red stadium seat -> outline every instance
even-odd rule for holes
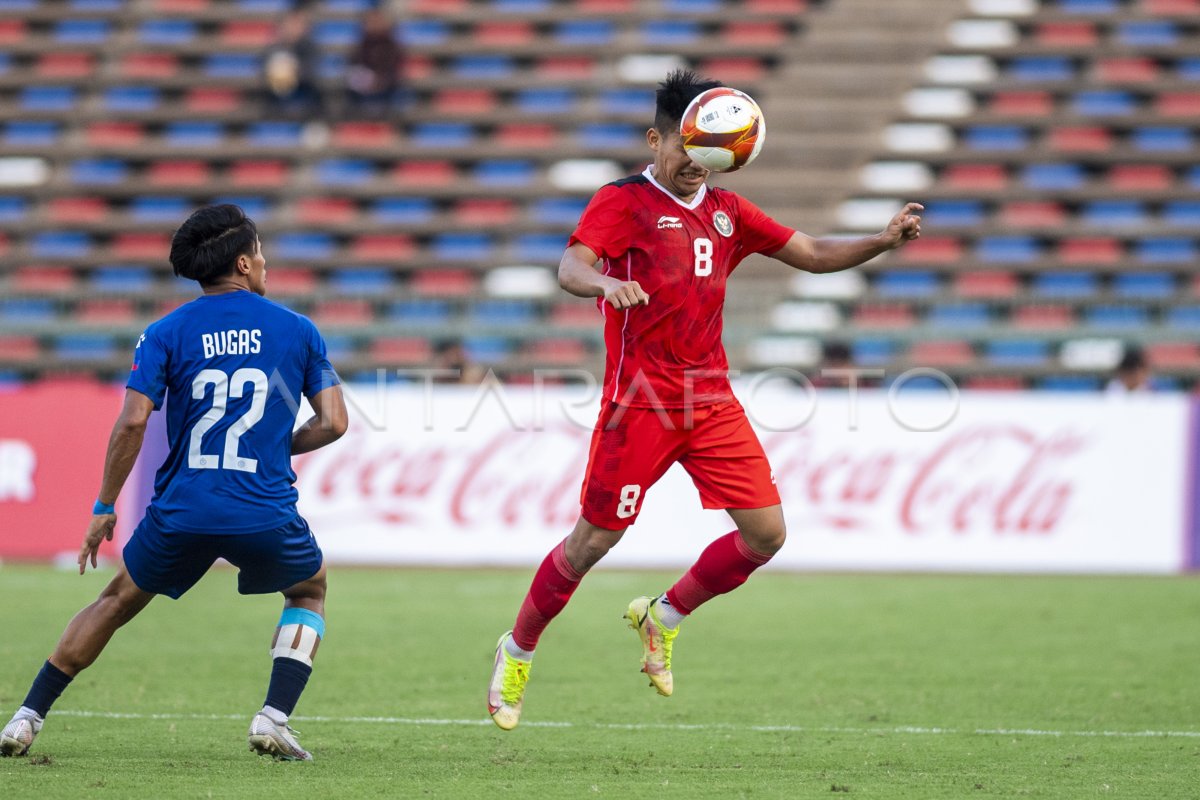
[[[1047,136],[1047,145],[1054,150],[1076,152],[1103,152],[1113,148],[1112,134],[1109,128],[1086,126],[1088,127],[1067,127],[1050,129]]]
[[[351,244],[350,251],[353,258],[360,261],[384,261],[388,262],[405,261],[413,258],[417,248],[409,236],[393,234],[390,235],[367,235],[356,238]]]
[[[473,32],[472,41],[476,44],[494,47],[508,47],[525,45],[534,40],[536,32],[531,24],[525,21],[500,21],[498,22],[483,22],[476,26]]]
[[[397,182],[404,185],[425,187],[432,186],[445,186],[454,182],[458,176],[456,168],[450,161],[403,161],[398,164],[392,178]]]
[[[1159,65],[1152,59],[1143,57],[1103,58],[1094,66],[1098,80],[1103,83],[1145,83],[1152,82],[1158,79],[1160,71]]]
[[[115,236],[110,246],[112,255],[120,259],[143,259],[159,261],[170,251],[171,238],[169,234],[163,233],[125,233]]]
[[[781,46],[789,37],[789,33],[780,22],[748,20],[731,22],[724,28],[720,37],[723,43],[730,45],[759,46],[766,48],[773,48]]]
[[[493,226],[510,224],[516,216],[515,202],[507,198],[469,198],[461,201],[454,207],[454,217],[457,222],[470,226]]]
[[[988,298],[1010,298],[1020,291],[1020,283],[1015,274],[1007,271],[972,271],[957,274],[954,282],[956,294],[962,297],[983,299]]]
[[[24,363],[37,361],[40,355],[40,347],[36,338],[31,336],[19,336],[5,335],[0,337],[0,361],[11,363]]]
[[[52,78],[78,78],[90,76],[94,69],[94,59],[92,53],[80,52],[54,52],[44,54],[37,59],[34,66],[34,73],[41,77]]]
[[[168,53],[134,53],[123,56],[118,64],[118,71],[125,78],[155,78],[168,77],[177,73],[179,69],[179,61],[175,55]]]
[[[171,160],[152,163],[147,171],[146,178],[149,184],[157,186],[202,186],[208,184],[211,180],[211,171],[209,162],[198,160]]]
[[[354,221],[357,215],[357,207],[352,200],[345,198],[317,197],[306,197],[299,200],[296,206],[296,219],[302,223],[319,225],[324,224],[342,224]]]
[[[908,361],[919,365],[936,366],[961,366],[969,364],[975,360],[975,354],[969,343],[962,341],[927,341],[915,343],[908,354]]]
[[[975,191],[1002,190],[1008,186],[1008,175],[1004,166],[999,164],[956,164],[947,167],[941,175],[941,182],[948,187]]]
[[[73,317],[79,321],[88,324],[124,324],[131,323],[135,318],[133,300],[129,298],[109,298],[99,299],[83,299],[76,308]]]
[[[212,113],[221,114],[235,111],[245,103],[245,99],[239,90],[220,87],[197,87],[188,91],[184,97],[184,107],[189,111],[199,113]]]
[[[20,19],[0,19],[0,44],[17,44],[23,41],[27,38],[28,34],[24,21]]]
[[[1152,367],[1159,368],[1193,368],[1200,367],[1200,344],[1192,342],[1166,342],[1149,345],[1146,349],[1147,359]]]
[[[911,306],[904,304],[890,304],[864,304],[855,310],[853,318],[854,324],[862,328],[885,329],[907,328],[914,324],[915,318]]]
[[[754,14],[783,13],[793,14],[802,13],[807,10],[808,6],[807,0],[745,0],[744,7],[746,11]]]
[[[104,121],[89,124],[84,132],[85,140],[90,147],[101,149],[140,147],[145,141],[145,130],[141,124],[133,122]]]
[[[994,375],[990,376],[975,376],[967,379],[964,388],[981,391],[1020,391],[1026,388],[1024,379],[1017,376],[1007,376]]]
[[[1047,115],[1053,112],[1054,106],[1054,97],[1047,91],[1005,91],[998,92],[992,96],[989,108],[994,114],[1018,116],[1026,115],[1035,116]]]
[[[314,307],[311,314],[313,321],[320,325],[366,325],[374,320],[374,309],[369,301],[361,299],[319,300]]]
[[[586,56],[561,56],[541,59],[536,65],[535,70],[539,77],[558,80],[587,80],[593,78],[596,70],[596,59]]]
[[[1200,13],[1200,0],[1143,0],[1143,7],[1146,13],[1156,15],[1183,15]]]
[[[408,9],[409,13],[420,13],[443,14],[448,12],[463,11],[468,5],[468,0],[412,0],[408,5]]]
[[[1108,183],[1112,188],[1134,190],[1161,189],[1169,188],[1173,180],[1173,174],[1167,166],[1159,164],[1116,165],[1108,172]]]
[[[428,362],[432,357],[432,349],[428,339],[417,337],[387,337],[374,340],[369,348],[369,355],[372,360],[384,365],[413,364]]]
[[[1158,96],[1154,111],[1163,116],[1172,117],[1192,117],[1200,115],[1200,92],[1167,92]]]
[[[237,20],[226,23],[220,30],[220,39],[223,45],[238,48],[260,48],[268,46],[274,39],[276,34],[275,25],[268,21],[258,20]]]
[[[1061,204],[1053,201],[1019,201],[1005,204],[1000,211],[999,218],[1003,224],[1019,227],[1048,227],[1061,225],[1066,220],[1066,212]]]
[[[230,166],[229,177],[232,183],[238,186],[278,186],[283,184],[287,181],[288,169],[286,162],[275,160],[261,161],[241,161],[235,162]]]
[[[76,273],[69,267],[45,266],[22,266],[15,271],[10,282],[10,288],[17,292],[38,293],[63,293],[72,291],[76,287],[77,278]]]
[[[279,268],[271,267],[268,272],[268,285],[270,293],[281,295],[310,295],[317,290],[317,280],[314,272],[310,269],[298,268]]]
[[[499,127],[493,138],[497,143],[506,147],[529,149],[534,149],[553,146],[559,137],[559,132],[553,125],[540,123],[509,123]]]
[[[602,324],[603,318],[600,311],[594,302],[588,302],[568,301],[555,306],[550,315],[551,321],[556,328],[595,329]]]
[[[1024,330],[1060,330],[1072,327],[1076,323],[1074,311],[1069,307],[1058,305],[1031,305],[1016,308],[1013,313],[1010,322],[1013,327]]]
[[[210,4],[211,0],[154,0],[154,7],[156,11],[168,13],[191,13],[200,12],[206,10]]]
[[[357,148],[387,148],[395,143],[395,130],[389,123],[375,122],[345,122],[337,125],[333,131],[332,142],[337,147],[350,149]]]
[[[1039,44],[1056,47],[1091,47],[1096,45],[1098,41],[1098,34],[1095,26],[1092,22],[1084,21],[1061,21],[1038,24],[1034,32],[1034,40]]]
[[[589,354],[585,345],[577,339],[563,338],[540,339],[530,344],[526,351],[528,357],[538,363],[558,365],[577,364],[585,360]]]
[[[162,317],[174,311],[191,300],[187,298],[173,298],[156,302],[154,308],[154,317]],[[198,285],[196,291],[199,292]]]
[[[60,223],[93,223],[101,221],[107,216],[109,209],[107,201],[98,197],[65,197],[49,199],[44,206],[47,218]]]
[[[1067,239],[1060,241],[1057,250],[1057,258],[1065,264],[1112,264],[1118,262],[1121,258],[1123,253],[1121,245],[1116,239],[1102,237],[1098,238]]]
[[[760,81],[766,73],[766,67],[760,59],[752,57],[720,57],[705,60],[699,64],[702,73],[729,84],[736,84]]]
[[[432,108],[437,113],[449,115],[465,114],[470,115],[491,113],[497,105],[497,99],[494,93],[490,89],[482,88],[469,88],[467,89],[449,89],[438,92],[433,99]]]
[[[946,264],[953,263],[961,260],[963,251],[962,243],[957,239],[950,237],[925,236],[911,242],[898,252],[899,260],[907,263]]]
[[[472,294],[477,288],[477,277],[474,273],[464,270],[447,270],[426,270],[416,273],[411,282],[409,287],[412,293],[427,297],[457,297]]]
[[[408,80],[413,81],[425,80],[434,76],[438,69],[434,60],[427,56],[410,54],[404,57],[402,71]]]

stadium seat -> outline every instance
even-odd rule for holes
[[[1102,228],[1117,227],[1130,227],[1144,225],[1148,219],[1148,213],[1145,204],[1136,200],[1097,200],[1085,204],[1080,211],[1079,216],[1080,221],[1088,225]]]
[[[1017,151],[1025,149],[1029,144],[1029,133],[1024,127],[1008,125],[1001,126],[989,125],[977,125],[967,128],[963,133],[962,142],[968,149],[977,150],[1010,150]]]
[[[450,70],[457,78],[484,81],[495,81],[511,78],[515,73],[515,67],[511,57],[503,55],[469,55],[456,57],[450,64]]]
[[[409,285],[409,290],[415,295],[426,297],[459,297],[473,294],[477,287],[477,278],[474,272],[468,270],[439,268],[421,271],[415,274]]]
[[[1200,306],[1177,306],[1167,310],[1165,323],[1168,327],[1200,331]]]
[[[1154,60],[1144,57],[1125,57],[1123,58],[1105,58],[1098,61],[1095,66],[1095,71],[1099,82],[1107,84],[1136,83],[1151,83],[1159,78],[1160,69]]]
[[[13,323],[26,324],[39,324],[54,320],[57,315],[54,303],[48,299],[36,298],[0,298],[0,320]]]
[[[562,114],[569,113],[575,109],[579,97],[576,92],[566,87],[525,88],[517,92],[514,99],[514,105],[519,112],[530,114]]]
[[[318,281],[315,274],[311,269],[301,268],[278,268],[272,267],[269,271],[268,283],[270,293],[274,295],[303,296],[311,296],[317,291]]]
[[[246,98],[238,90],[224,87],[208,86],[200,86],[187,90],[183,97],[183,105],[188,113],[211,115],[216,114],[226,114],[236,112],[238,108],[243,106]]]
[[[186,218],[192,209],[192,204],[181,197],[140,196],[132,198],[128,207],[128,212],[131,219],[137,222],[170,222],[178,224],[182,220]]]
[[[996,365],[1012,367],[1035,366],[1043,364],[1049,359],[1050,349],[1047,342],[1036,340],[1000,340],[988,342],[985,346],[985,355],[987,360]]]
[[[1180,39],[1180,33],[1175,23],[1169,20],[1125,20],[1118,23],[1116,29],[1116,38],[1118,43],[1125,47],[1138,48],[1171,47],[1178,43]]]
[[[409,260],[413,257],[416,251],[416,247],[412,239],[408,236],[396,234],[376,234],[357,237],[350,244],[350,256],[358,261],[388,261],[393,262]]]
[[[392,270],[381,268],[370,268],[368,269],[349,269],[335,271],[330,277],[327,283],[327,288],[335,294],[344,295],[359,295],[376,296],[390,294],[395,288],[395,278]]]
[[[150,185],[183,187],[188,186],[202,186],[208,184],[211,179],[211,170],[209,162],[197,160],[157,161],[150,165],[146,174],[146,180]]]
[[[471,145],[475,139],[475,130],[470,124],[457,122],[423,122],[415,124],[409,134],[409,141],[413,146],[435,148],[462,148]]]
[[[575,226],[586,206],[587,200],[575,198],[543,198],[534,201],[529,208],[529,215],[533,221],[544,224],[568,226]],[[1199,205],[1197,213],[1200,213]]]
[[[1200,344],[1193,342],[1162,342],[1147,346],[1145,352],[1148,362],[1152,368],[1195,368],[1200,365]]]
[[[550,365],[563,365],[578,364],[584,361],[588,355],[587,346],[581,340],[559,337],[536,340],[526,348],[525,355],[537,364]]]
[[[89,146],[98,150],[115,148],[126,149],[138,148],[143,145],[146,137],[145,127],[139,123],[119,121],[100,121],[88,125],[84,130],[84,136]]]
[[[941,283],[936,273],[925,271],[908,271],[904,272],[889,272],[881,273],[872,284],[875,293],[882,298],[890,298],[903,297],[911,298],[932,296],[941,291]]]
[[[1060,392],[1095,392],[1101,389],[1101,380],[1095,376],[1075,375],[1057,375],[1040,378],[1037,387],[1045,391]]]
[[[1054,104],[1053,96],[1048,91],[1001,91],[992,95],[989,108],[991,112],[997,115],[1012,116],[1046,116],[1053,112]]]
[[[7,222],[9,223],[22,221],[28,213],[29,205],[25,198],[21,197],[0,196],[0,222]]]
[[[859,327],[866,328],[881,328],[885,329],[908,328],[913,324],[915,318],[911,306],[904,304],[894,303],[890,304],[864,304],[857,307],[853,315],[853,323]]]
[[[1107,329],[1132,329],[1141,328],[1148,324],[1149,320],[1146,309],[1134,306],[1100,305],[1091,307],[1085,310],[1084,315],[1085,323],[1090,326]]]
[[[453,218],[460,224],[471,227],[509,225],[516,216],[516,208],[514,202],[507,198],[467,198],[458,202],[453,209]]]
[[[948,264],[958,262],[962,257],[963,250],[961,241],[955,238],[943,236],[939,237],[923,235],[921,239],[912,241],[897,253],[896,259],[905,263],[930,264]]]
[[[1020,283],[1014,273],[1006,271],[998,270],[996,271],[971,271],[956,273],[954,283],[955,293],[964,298],[988,298],[1005,299],[1010,298],[1020,291]]]
[[[1044,22],[1037,24],[1033,31],[1033,40],[1041,45],[1054,48],[1089,47],[1096,45],[1099,39],[1095,24],[1089,21],[1081,21],[1071,20],[1067,21]]]
[[[34,86],[21,89],[18,100],[19,107],[24,111],[35,112],[64,112],[71,111],[76,105],[78,101],[78,93],[74,87],[66,86]]]
[[[596,59],[590,56],[552,56],[541,59],[535,63],[534,70],[538,77],[547,80],[570,81],[583,81],[592,79],[597,69]]]
[[[271,252],[277,259],[303,262],[314,260],[325,260],[331,258],[335,251],[335,241],[333,235],[323,232],[308,231],[304,232],[286,232],[278,235],[271,243]]]
[[[535,305],[527,301],[513,300],[483,300],[472,305],[469,317],[470,324],[482,327],[488,327],[522,325],[532,325],[538,321]]]
[[[122,161],[111,159],[80,159],[70,163],[68,170],[69,178],[72,183],[83,185],[116,185],[126,182],[129,172],[128,165]]]
[[[90,291],[103,294],[136,294],[149,292],[153,287],[154,281],[150,269],[144,267],[109,265],[99,267],[92,272],[87,284]]]
[[[432,359],[433,353],[430,341],[424,337],[384,337],[373,340],[367,353],[372,361],[384,365],[416,365],[427,364]]]
[[[1095,295],[1099,289],[1099,281],[1095,274],[1084,272],[1061,272],[1049,271],[1036,274],[1032,279],[1031,289],[1034,294],[1042,297],[1065,298],[1089,298]]]
[[[58,140],[62,130],[61,123],[46,121],[33,121],[13,120],[4,125],[3,144],[13,147],[44,147],[53,146]]]
[[[421,187],[444,186],[451,184],[457,179],[458,171],[454,164],[449,161],[441,160],[406,160],[399,163],[393,173],[392,178],[397,184]]]
[[[409,19],[400,22],[397,28],[397,36],[406,46],[434,46],[441,45],[448,41],[452,32],[450,27],[445,21],[438,19]]]
[[[523,234],[516,237],[512,244],[513,250],[512,254],[516,261],[536,264],[543,263],[550,263],[557,264],[560,260],[566,245],[567,235],[557,234]]]
[[[261,57],[255,53],[243,53],[219,52],[205,56],[202,68],[203,73],[209,77],[220,79],[253,79],[259,76],[261,68]]]
[[[1150,299],[1154,298],[1165,299],[1172,298],[1177,289],[1175,280],[1172,274],[1164,272],[1134,272],[1130,273],[1119,273],[1114,277],[1112,289],[1115,296],[1122,298]]]
[[[118,353],[115,338],[110,336],[93,332],[84,334],[63,334],[56,337],[54,341],[52,351],[54,356],[61,360],[96,362],[114,358]]]
[[[708,75],[728,85],[757,83],[762,80],[768,70],[761,59],[753,57],[715,57],[702,60],[699,64],[699,68],[702,74]]]
[[[867,338],[854,341],[851,347],[853,364],[869,366],[887,363],[893,358],[897,350],[897,346],[895,342],[889,339],[883,339]]]
[[[272,22],[255,19],[233,20],[226,23],[219,29],[219,40],[222,45],[231,48],[251,48],[260,49],[269,45],[275,39],[275,26]]]
[[[39,231],[31,235],[28,240],[28,245],[31,255],[36,258],[65,259],[77,259],[87,257],[93,246],[93,241],[90,235],[82,231],[58,230],[60,231]]]
[[[33,336],[3,335],[0,339],[0,361],[8,363],[28,363],[37,361],[41,353],[41,349],[37,339]]]
[[[299,199],[296,204],[295,211],[296,219],[304,224],[323,225],[345,224],[354,221],[357,216],[357,208],[353,200],[346,198],[322,197],[305,197]]]
[[[336,125],[333,131],[332,140],[335,147],[347,149],[361,148],[368,149],[388,149],[395,143],[395,132],[391,124],[375,122],[344,122]]]
[[[1087,90],[1076,93],[1072,100],[1071,107],[1073,112],[1082,116],[1121,116],[1133,114],[1137,109],[1137,102],[1135,96],[1128,92],[1120,90]]]
[[[253,186],[257,187],[280,186],[286,182],[289,170],[286,162],[275,160],[264,161],[253,160],[249,161],[235,161],[230,166],[228,174],[229,179],[235,186]]]
[[[557,44],[581,47],[602,47],[611,43],[615,38],[617,29],[613,22],[609,20],[589,19],[591,20],[572,20],[559,23],[555,28],[552,35]]]
[[[160,104],[160,93],[157,88],[148,86],[113,86],[104,90],[102,94],[102,103],[106,111],[113,112],[143,112],[155,110]]]
[[[356,45],[361,35],[361,26],[357,20],[349,19],[326,19],[318,19],[312,27],[312,38],[317,45],[322,48],[344,48]]]
[[[1035,305],[1020,306],[1014,309],[1008,323],[1013,327],[1020,330],[1037,330],[1041,331],[1070,329],[1076,322],[1075,315],[1071,307],[1060,305],[1039,304]]]
[[[1109,128],[1097,126],[1069,126],[1051,128],[1044,139],[1049,149],[1067,152],[1105,152],[1113,149],[1114,141],[1113,133]]]
[[[1045,82],[1070,80],[1075,77],[1075,67],[1071,59],[1065,56],[1051,55],[1053,56],[1023,56],[1014,58],[1007,67],[1006,73],[1011,79],[1024,82]]]
[[[372,305],[369,301],[360,299],[323,299],[317,301],[311,310],[311,318],[320,326],[364,326],[370,324],[374,319],[374,310]]]
[[[1166,117],[1194,117],[1200,113],[1200,92],[1163,92],[1158,95],[1153,110],[1159,115]]]
[[[1062,204],[1054,201],[1015,201],[1004,204],[999,210],[997,217],[1002,224],[1014,228],[1052,228],[1062,225],[1068,216]]]
[[[89,76],[95,68],[95,60],[92,53],[67,51],[69,52],[51,52],[40,55],[34,63],[34,73],[40,77],[51,79],[60,78],[83,78]]]
[[[173,18],[166,19],[150,19],[142,21],[138,26],[136,33],[137,38],[140,45],[177,46],[186,44],[192,41],[197,34],[196,24],[192,20]]]
[[[135,320],[134,304],[130,298],[92,298],[81,300],[74,310],[73,314],[74,318],[85,325],[125,325],[130,324]]]
[[[1191,129],[1179,127],[1145,127],[1134,129],[1131,142],[1136,149],[1150,152],[1173,151],[1189,151],[1195,146]]]
[[[908,354],[908,360],[915,364],[926,366],[944,367],[953,366],[962,366],[972,363],[975,359],[974,351],[969,343],[962,341],[950,341],[935,340],[914,343]]]
[[[219,122],[205,121],[190,121],[186,122],[171,122],[166,125],[163,134],[164,141],[168,146],[187,148],[211,148],[220,145],[225,139],[226,133],[223,125]]]
[[[114,237],[109,246],[114,257],[124,260],[144,259],[149,260],[160,260],[170,251],[171,239],[169,233],[147,232],[137,233],[119,233]]]
[[[476,262],[489,259],[493,254],[495,243],[492,237],[484,233],[471,232],[467,233],[444,233],[436,235],[433,240],[430,248],[434,258],[441,261],[457,261]]]
[[[58,44],[81,45],[101,45],[107,40],[111,32],[111,26],[107,20],[99,19],[64,19],[54,24],[52,37]]]
[[[964,189],[976,191],[998,191],[1007,188],[1009,180],[1007,171],[1003,165],[997,164],[979,164],[956,164],[946,167],[940,177],[943,184],[952,189]]]
[[[1133,247],[1134,254],[1138,260],[1148,263],[1163,263],[1196,264],[1197,250],[1195,241],[1191,239],[1175,238],[1156,238],[1138,240]]]
[[[1059,242],[1057,250],[1057,258],[1065,264],[1082,264],[1086,265],[1107,264],[1116,264],[1122,257],[1122,246],[1117,240],[1105,237],[1092,238],[1066,239]]]
[[[979,328],[986,327],[992,323],[992,315],[987,305],[983,303],[956,303],[952,304],[937,304],[931,307],[925,318],[926,324],[939,328]]]
[[[1181,226],[1195,226],[1200,227],[1200,201],[1183,200],[1185,201],[1170,201],[1163,206],[1162,221],[1170,225]]]
[[[399,224],[420,224],[428,222],[434,217],[435,205],[431,199],[423,197],[399,197],[395,198],[380,198],[371,205],[371,213],[374,219],[380,222]]]
[[[407,299],[393,303],[388,310],[388,318],[392,321],[400,324],[416,326],[426,326],[443,324],[449,321],[452,314],[450,304],[444,300],[430,299]]]
[[[576,135],[581,146],[591,151],[599,150],[624,149],[634,147],[641,141],[644,133],[637,125],[610,122],[583,123],[576,129]]]
[[[492,137],[496,144],[515,149],[530,151],[555,146],[559,136],[557,129],[549,124],[517,122],[519,123],[506,123],[497,128]]]
[[[123,78],[132,78],[159,79],[175,75],[180,69],[179,59],[172,53],[132,53],[121,58],[118,64],[118,71]]]
[[[361,185],[369,182],[375,177],[375,169],[372,162],[360,159],[324,159],[315,164],[313,170],[314,178],[318,184],[330,186],[350,186]]]
[[[537,171],[533,163],[528,161],[500,160],[486,160],[478,163],[472,171],[471,178],[482,186],[525,186],[530,184],[535,178]]]
[[[1167,166],[1160,164],[1124,164],[1112,167],[1106,177],[1107,182],[1113,189],[1122,190],[1155,190],[1169,188],[1174,179],[1172,172]]]
[[[1120,7],[1120,0],[1057,0],[1056,6],[1061,12],[1069,14],[1105,15],[1116,13]]]
[[[246,140],[250,145],[258,147],[285,148],[298,148],[302,146],[302,125],[296,122],[267,121],[251,123],[246,129],[245,134]]]
[[[469,360],[482,364],[488,364],[502,361],[510,357],[513,349],[511,343],[506,339],[499,337],[469,336],[463,342],[463,346]]]
[[[700,38],[702,31],[700,24],[696,21],[675,18],[670,20],[653,20],[642,24],[639,32],[641,42],[646,45],[659,47],[687,45],[695,42]]]

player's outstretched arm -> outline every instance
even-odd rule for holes
[[[814,273],[829,273],[848,269],[863,263],[882,253],[897,248],[921,235],[921,217],[917,214],[925,208],[918,203],[909,203],[895,215],[884,230],[872,236],[846,239],[838,238],[814,238],[798,232],[778,251],[771,256],[795,268]]]
[[[153,400],[133,389],[127,389],[123,407],[111,433],[106,453],[101,486],[97,498],[102,504],[110,505],[114,504],[135,463],[140,450],[149,418],[154,409]],[[97,565],[98,551],[103,540],[112,540],[117,515],[101,513],[92,515],[78,558],[80,574],[84,573],[89,559],[94,569]]]
[[[348,427],[348,416],[341,385],[336,385],[325,389],[308,398],[315,414],[293,433],[291,453],[296,454],[309,452],[334,442],[344,434]]]
[[[579,242],[567,248],[561,259],[558,272],[560,287],[577,297],[603,297],[614,309],[621,310],[649,303],[649,296],[636,281],[623,281],[600,273],[596,268],[598,257],[594,251]]]

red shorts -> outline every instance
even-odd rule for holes
[[[767,457],[739,402],[733,401],[691,409],[691,429],[686,426],[688,411],[627,407],[610,402],[603,406],[592,438],[588,463],[581,494],[582,516],[594,526],[618,531],[635,523],[646,493],[676,461],[682,464],[699,491],[703,507],[710,509],[752,509],[780,504],[780,498]]]

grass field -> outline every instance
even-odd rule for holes
[[[671,575],[597,571],[540,643],[521,728],[505,734],[486,721],[484,691],[495,639],[510,623],[531,574],[525,571],[332,570],[327,637],[294,722],[315,763],[272,763],[246,751],[245,728],[264,695],[277,599],[237,597],[231,570],[216,570],[180,602],[160,599],[118,635],[99,663],[76,680],[50,717],[29,758],[0,760],[1,798],[548,798],[800,798],[848,795],[867,798],[1075,797],[1190,798],[1200,796],[1200,586],[1188,579],[758,575],[741,591],[713,602],[687,623],[675,647],[676,696],[659,698],[637,671],[638,645],[620,618],[630,597],[663,589]],[[0,707],[7,720],[71,613],[91,600],[108,577],[11,566],[1,567]]]

